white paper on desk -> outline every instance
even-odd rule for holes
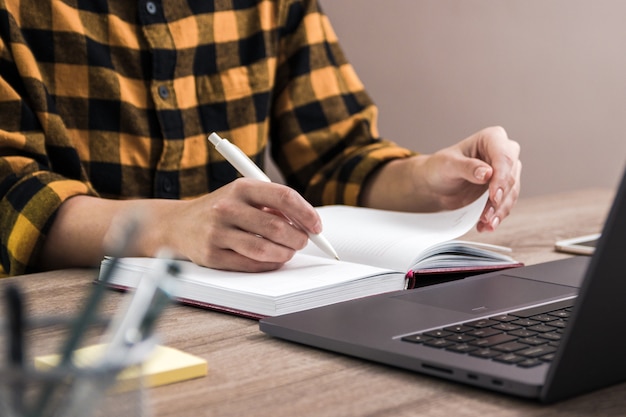
[[[366,263],[384,268],[407,271],[412,264],[417,255],[433,245],[460,237],[471,230],[478,222],[488,199],[488,191],[472,203],[459,209],[432,213],[413,213],[344,206],[323,206],[317,208],[323,224],[323,234],[333,246],[342,260],[359,263]],[[310,242],[302,252],[317,256],[328,257],[318,248]]]

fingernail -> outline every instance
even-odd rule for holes
[[[476,169],[474,174],[476,179],[482,181],[485,179],[487,172],[487,168],[483,167],[480,167]]]
[[[496,204],[500,204],[503,195],[503,191],[500,187],[496,192],[494,199],[494,201]]]
[[[312,231],[312,232],[316,234],[320,234],[321,233],[323,228],[322,225],[321,221],[319,221],[313,226]]]
[[[494,217],[492,221],[491,220],[491,225],[494,229],[497,228],[500,222],[500,221],[499,217]]]
[[[491,206],[488,210],[485,217],[488,222],[491,221],[491,220],[495,213],[495,210],[493,206]]]

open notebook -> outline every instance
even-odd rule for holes
[[[433,275],[446,279],[454,273],[465,275],[482,271],[507,268],[521,265],[506,254],[506,248],[450,241],[468,232],[477,223],[487,199],[486,194],[473,203],[460,209],[446,212],[423,214],[404,213],[342,206],[333,206],[318,208],[324,225],[324,233],[341,256],[341,262],[331,258],[311,244],[279,270],[263,273],[247,273],[223,271],[202,267],[189,262],[180,262],[181,280],[174,295],[179,300],[186,303],[256,318],[283,314],[370,295],[419,286],[421,280]],[[144,273],[152,269],[154,258],[121,258],[109,284],[121,288],[135,288]],[[110,258],[104,258],[101,270],[110,263]]]

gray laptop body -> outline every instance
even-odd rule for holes
[[[626,254],[626,176],[625,172],[594,255],[590,258],[579,257],[470,277],[461,280],[404,291],[383,294],[261,320],[260,329],[271,336],[484,388],[550,403],[626,380],[626,317],[626,274],[623,267]],[[552,343],[554,350],[551,362],[543,361],[538,365],[527,367],[426,345],[405,341],[403,337],[436,329],[448,328],[504,316],[513,311],[537,307],[544,312],[548,303],[568,301],[574,305],[568,309],[569,321],[566,327],[560,330],[560,340]]]

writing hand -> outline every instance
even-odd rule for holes
[[[321,220],[312,206],[294,190],[284,185],[263,182],[251,179],[241,178],[209,194],[194,200],[183,201],[167,227],[175,250],[182,256],[202,265],[220,269],[256,272],[276,269],[292,258],[296,251],[307,245],[308,235],[304,230],[313,233],[321,233]],[[287,218],[299,225],[302,229],[295,227]]]

